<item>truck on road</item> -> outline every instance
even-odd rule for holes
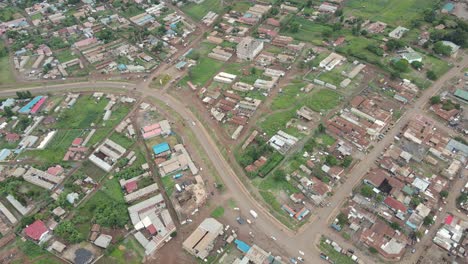
[[[250,213],[252,217],[256,219],[258,216],[258,215],[254,210],[250,210]]]

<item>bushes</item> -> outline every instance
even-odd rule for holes
[[[64,220],[58,225],[54,231],[54,233],[68,242],[73,243],[75,244],[80,242],[84,239],[81,234],[76,228],[71,221],[67,220]]]
[[[114,228],[119,227],[124,227],[126,223],[127,223],[129,219],[127,211],[127,207],[124,203],[120,203],[113,201],[111,201],[108,203],[101,204],[97,206],[95,212],[94,210],[96,223],[100,224],[100,225]]]
[[[269,158],[266,164],[259,169],[257,175],[261,177],[264,177],[272,170],[282,161],[284,157],[280,154],[275,152]]]

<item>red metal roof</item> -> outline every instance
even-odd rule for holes
[[[81,138],[75,138],[72,143],[72,145],[77,146],[81,145],[83,141],[83,139]]]
[[[129,193],[130,193],[134,191],[138,188],[137,183],[136,181],[132,181],[130,182],[129,182],[125,184],[125,188],[128,194]]]
[[[153,235],[157,233],[157,231],[153,224],[152,224],[148,226],[147,229],[150,234]]]
[[[44,233],[48,232],[48,230],[45,224],[40,220],[36,220],[35,222],[24,229],[24,231],[29,238],[30,236],[30,238],[38,241]]]
[[[403,204],[392,197],[388,196],[384,201],[384,203],[395,210],[398,210],[402,212],[406,212],[407,210],[407,209]]]
[[[447,217],[445,219],[445,224],[450,225],[451,225],[452,222],[454,217],[451,215],[447,215]]]

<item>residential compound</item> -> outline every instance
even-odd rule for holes
[[[342,232],[348,232],[365,246],[374,248],[386,259],[401,260],[409,245],[417,243],[416,238],[407,235],[416,232],[423,234],[425,229],[429,229],[444,205],[446,195],[450,190],[452,182],[463,176],[467,155],[466,151],[468,146],[451,137],[442,130],[437,129],[435,121],[422,115],[418,115],[405,125],[399,136],[395,138],[395,142],[388,146],[378,159],[378,167],[370,169],[364,176],[362,185],[352,199],[343,209],[333,224],[334,228]],[[434,243],[449,251],[464,257],[464,247],[458,248],[458,244],[464,235],[463,229],[463,221],[456,220],[451,227],[453,216],[448,215],[445,221],[445,225],[439,230],[434,238]],[[442,219],[446,215],[439,215]]]
[[[4,34],[6,30],[17,33],[14,44],[14,60],[15,68],[24,78],[32,80],[39,79],[56,79],[72,77],[81,77],[90,74],[92,69],[107,75],[141,73],[148,72],[158,67],[163,59],[160,55],[171,57],[184,40],[195,30],[195,26],[186,21],[185,17],[178,15],[163,2],[158,4],[145,4],[138,6],[134,2],[136,12],[131,13],[129,17],[126,9],[117,5],[96,5],[93,0],[70,9],[64,3],[52,3],[40,2],[35,4],[39,8],[29,7],[25,9],[27,17],[0,23],[0,34]],[[139,27],[145,27],[151,32],[135,42],[133,36],[127,35],[123,37],[125,31],[131,29],[137,31]],[[53,41],[46,44],[38,44],[44,37]],[[158,28],[166,28],[158,32]]]

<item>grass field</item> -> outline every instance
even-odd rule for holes
[[[0,57],[0,85],[6,85],[11,84],[15,82],[15,78],[12,72],[9,62],[8,56],[4,57]]]
[[[110,137],[109,139],[115,142],[123,147],[127,149],[131,146],[133,145],[134,141],[130,139],[124,135],[116,132],[114,132]]]
[[[336,92],[328,89],[315,90],[308,94],[304,94],[299,90],[306,85],[302,83],[297,83],[284,88],[283,93],[277,96],[273,101],[271,107],[274,113],[270,113],[261,120],[259,124],[261,130],[270,136],[274,135],[279,129],[283,129],[286,132],[296,136],[300,135],[297,129],[293,128],[285,128],[286,123],[291,119],[295,117],[296,110],[304,105],[317,112],[325,112],[336,107],[340,103],[341,99],[340,95]]]
[[[183,83],[190,81],[195,85],[203,86],[221,67],[224,63],[204,56],[198,60],[198,64],[190,69],[190,73],[184,78],[182,80]]]
[[[214,218],[221,218],[224,214],[224,208],[222,206],[218,206],[212,211],[211,216]]]
[[[218,13],[222,10],[221,1],[222,0],[206,0],[201,3],[202,4],[191,3],[187,4],[182,7],[182,10],[188,15],[195,20],[201,20],[209,11],[213,11],[217,13]]]
[[[101,190],[113,200],[116,201],[124,201],[123,197],[123,193],[119,183],[117,179],[115,178],[111,179],[106,179]]]
[[[430,1],[424,0],[348,0],[345,4],[344,13],[346,17],[351,15],[375,21],[381,21],[395,26],[400,25],[409,25],[411,20],[418,18],[422,15],[422,12],[431,6]]]
[[[327,89],[322,89],[315,93],[314,93],[310,96],[305,96],[304,103],[306,106],[317,112],[327,111],[334,108],[335,107],[339,104],[341,99],[339,94],[337,92]]]
[[[232,9],[238,12],[242,12],[242,13],[247,11],[252,5],[253,4],[247,1],[235,1],[233,5]]]
[[[36,20],[44,18],[42,17],[44,16],[40,13],[36,13],[36,14],[30,16],[31,20]]]
[[[294,33],[287,31],[281,33],[292,37],[297,40],[308,42],[317,45],[322,45],[322,38],[323,40],[322,32],[331,30],[330,26],[318,24],[301,17],[297,17],[293,20],[301,25],[298,32]]]
[[[62,63],[69,61],[78,57],[76,54],[72,54],[72,51],[68,49],[65,49],[64,51],[58,52],[54,54],[57,59]]]
[[[63,111],[58,117],[58,121],[55,125],[56,128],[90,128],[92,123],[97,124],[101,122],[104,114],[104,109],[109,101],[108,99],[101,99],[100,101],[96,102],[94,98],[86,95],[79,98],[74,106],[70,108]]]
[[[166,192],[169,197],[171,196],[174,190],[176,184],[173,179],[170,175],[168,176],[162,177],[162,182],[164,186],[164,188]]]
[[[345,264],[351,264],[355,263],[351,258],[343,254],[337,252],[332,246],[327,244],[323,241],[321,241],[319,247],[325,255],[327,255],[330,259],[336,263]]]
[[[118,264],[137,264],[142,262],[144,255],[144,250],[136,240],[133,236],[129,236],[107,256],[106,255],[97,262],[99,264],[117,263]]]

